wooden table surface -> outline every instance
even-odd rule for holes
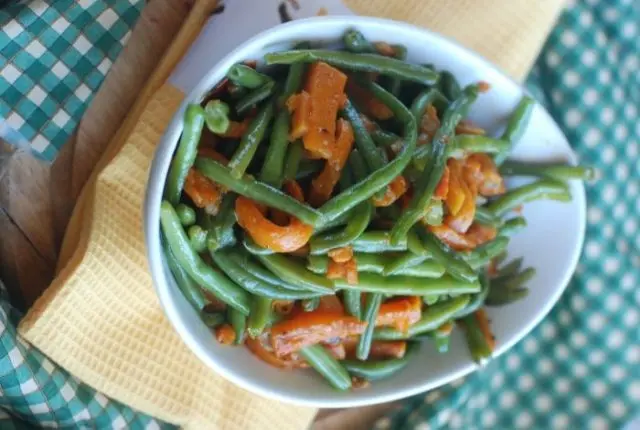
[[[194,0],[151,0],[146,6],[126,46],[90,105],[73,137],[62,149],[53,164],[44,163],[25,153],[13,153],[8,161],[0,165],[0,274],[8,289],[12,303],[21,310],[27,309],[47,287],[54,276],[56,263],[64,233],[77,197],[101,155],[134,102],[138,93],[148,78],[187,15]],[[384,405],[341,411],[320,411],[313,428],[317,430],[329,430],[368,428],[373,419],[390,406]],[[0,154],[6,154],[10,149],[3,144]]]

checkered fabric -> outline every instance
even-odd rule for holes
[[[103,429],[159,429],[172,427],[138,412],[120,403],[111,400],[71,376],[25,342],[17,335],[16,326],[21,315],[8,303],[8,297],[4,286],[0,281],[0,429],[28,428],[26,422],[40,427],[63,427]]]
[[[43,159],[51,161],[71,135],[92,97],[96,92],[126,41],[143,5],[143,0],[36,0],[11,6],[0,11],[0,137],[18,147],[30,150]]]

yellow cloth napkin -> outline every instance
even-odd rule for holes
[[[153,289],[147,268],[141,223],[142,203],[149,166],[156,143],[184,95],[168,84],[154,94],[133,130],[118,153],[87,187],[69,226],[67,235],[74,238],[75,252],[66,254],[58,276],[22,321],[19,330],[26,339],[67,370],[100,391],[139,410],[169,422],[193,429],[209,428],[232,429],[257,428],[300,429],[308,426],[315,413],[314,409],[291,406],[253,395],[231,384],[204,366],[181,341],[164,316]],[[346,0],[347,5],[359,14],[383,16],[406,20],[445,34],[476,50],[518,79],[523,78],[562,7],[563,0],[508,0],[407,0],[401,3],[382,0]],[[111,153],[119,148],[108,148]]]

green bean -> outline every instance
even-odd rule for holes
[[[293,215],[303,222],[314,226],[320,224],[321,217],[319,212],[277,189],[263,183],[257,181],[246,175],[238,179],[233,177],[229,169],[214,160],[203,157],[198,157],[195,164],[196,168],[207,177],[230,190],[254,200]]]
[[[486,306],[501,306],[510,304],[520,300],[528,296],[529,292],[528,288],[517,288],[515,289],[494,289],[490,290],[485,302]]]
[[[177,214],[179,218],[181,223],[184,227],[188,227],[192,225],[196,222],[196,215],[195,210],[191,207],[183,203],[179,203],[175,208]]]
[[[299,180],[318,173],[323,169],[325,162],[322,160],[306,159],[302,159],[299,164],[297,172],[294,178],[295,179]]]
[[[386,255],[377,253],[357,253],[353,254],[357,264],[357,272],[365,272],[379,274],[383,274],[384,269],[390,260]],[[440,278],[445,272],[444,266],[432,260],[428,260],[416,265],[401,269],[394,275],[402,275],[421,278]],[[309,256],[307,268],[315,273],[322,274],[326,274],[329,258],[326,256]]]
[[[391,244],[390,237],[390,233],[387,231],[367,231],[362,234],[356,239],[352,243],[353,250],[357,252],[375,253],[389,251],[405,251],[407,247],[406,239],[396,244]]]
[[[440,298],[440,296],[438,295],[432,295],[430,296],[423,296],[423,301],[427,306],[431,306],[438,302]]]
[[[361,335],[356,348],[356,355],[359,360],[365,360],[368,358],[373,338],[373,332],[375,328],[376,318],[377,318],[382,300],[382,294],[374,293],[366,294],[366,299],[363,316],[363,321],[367,322],[367,326]]]
[[[237,310],[233,308],[229,307],[227,310],[227,317],[230,323],[234,330],[235,335],[235,339],[234,343],[238,345],[244,343],[246,329],[247,323],[247,317]]]
[[[459,98],[462,92],[461,88],[456,78],[451,72],[447,71],[440,71],[440,79],[438,83],[438,86],[443,95],[449,100],[451,101],[455,100]]]
[[[193,225],[189,227],[187,232],[189,240],[191,246],[196,252],[200,253],[206,250],[207,246],[207,231],[198,225]]]
[[[546,198],[551,197],[557,200],[563,201],[563,199],[571,197],[567,185],[557,181],[548,179],[542,179],[535,182],[512,189],[487,205],[487,209],[491,211],[497,216],[502,217],[512,210],[524,203]]]
[[[235,308],[245,315],[249,314],[249,295],[218,271],[207,265],[191,247],[187,236],[173,207],[169,202],[163,201],[161,205],[160,222],[169,246],[176,259],[196,283],[230,306]]]
[[[361,297],[361,293],[359,291],[351,290],[347,290],[343,292],[343,297],[342,297],[345,309],[348,314],[362,321]]]
[[[243,241],[243,246],[250,254],[255,255],[270,255],[275,253],[271,249],[261,247],[254,242],[249,236],[245,234]]]
[[[302,357],[320,374],[327,379],[331,386],[341,391],[345,391],[351,388],[351,379],[349,375],[342,365],[328,352],[320,345],[313,345],[302,348],[299,352]]]
[[[269,81],[260,87],[252,91],[245,96],[240,99],[236,104],[236,111],[239,115],[244,113],[261,102],[272,96],[276,90],[275,82]]]
[[[442,94],[438,89],[434,88],[430,88],[422,91],[413,101],[411,107],[411,112],[415,119],[417,124],[420,124],[428,105],[434,104],[436,100],[444,98]]]
[[[502,236],[510,236],[525,228],[527,225],[527,220],[523,217],[516,217],[508,220],[503,223],[498,233]]]
[[[447,157],[462,158],[469,153],[491,153],[495,154],[504,152],[509,150],[509,142],[503,140],[481,135],[456,135],[447,146]]]
[[[228,105],[220,100],[211,100],[204,106],[205,123],[210,131],[216,134],[224,134],[228,129],[230,124],[229,115],[230,110]]]
[[[250,67],[243,64],[236,64],[231,67],[227,73],[227,77],[237,86],[252,89],[258,88],[273,80],[270,77],[263,74]]]
[[[506,289],[517,289],[521,287],[535,276],[536,272],[535,268],[530,267],[516,274],[507,277],[499,276],[493,279],[493,283],[497,289],[503,288]]]
[[[391,147],[398,142],[402,144],[402,138],[393,133],[384,130],[377,125],[370,133],[371,137],[378,147],[386,148]]]
[[[521,162],[513,160],[507,160],[500,167],[500,173],[509,176],[524,176],[545,177],[558,180],[568,180],[572,179],[587,180],[591,180],[595,179],[595,170],[593,167],[579,166],[573,166],[565,164],[561,164]]]
[[[320,297],[314,297],[316,298],[307,299],[302,301],[302,306],[304,311],[307,312],[311,312],[317,309],[320,303]]]
[[[341,111],[342,115],[351,123],[354,134],[356,148],[362,156],[367,166],[369,172],[374,172],[381,168],[385,163],[377,149],[378,149],[376,145],[373,141],[359,113],[348,98]]]
[[[476,207],[475,216],[474,220],[482,224],[493,227],[497,227],[501,226],[502,222],[500,218],[495,215],[485,207],[480,206]]]
[[[372,95],[388,106],[396,119],[403,124],[405,145],[394,159],[353,186],[341,192],[326,203],[320,209],[325,223],[333,220],[374,195],[394,180],[404,169],[408,164],[415,149],[417,137],[417,126],[411,114],[399,100],[375,83],[359,83],[371,91]]]
[[[201,317],[206,326],[210,328],[214,328],[224,323],[226,320],[225,316],[221,313],[208,313],[206,312],[201,315]]]
[[[472,268],[464,261],[451,254],[451,251],[431,233],[421,229],[417,229],[419,239],[419,244],[424,248],[424,252],[428,252],[434,260],[438,262],[447,268],[447,272],[457,279],[468,281],[476,280],[477,276]]]
[[[332,249],[349,245],[355,240],[362,235],[369,223],[373,212],[373,205],[369,202],[363,202],[354,210],[345,228],[337,233],[329,232],[316,236],[312,237],[309,242],[310,250],[310,254],[314,255],[325,254]]]
[[[403,45],[397,44],[392,46],[394,53],[394,57],[401,61],[405,61],[407,56],[407,48]],[[402,79],[394,78],[391,82],[389,88],[390,92],[398,98],[402,84]]]
[[[273,103],[268,102],[259,111],[255,118],[251,122],[247,130],[241,138],[239,147],[234,153],[228,164],[232,178],[240,179],[244,174],[266,132],[266,130],[272,118],[274,110]]]
[[[286,161],[284,169],[284,180],[291,180],[295,179],[298,171],[298,167],[302,158],[304,150],[303,144],[300,140],[296,140],[289,145],[287,150]]]
[[[360,72],[371,72],[428,85],[432,85],[438,81],[438,74],[428,69],[396,59],[373,54],[357,54],[341,51],[321,50],[300,50],[272,53],[266,54],[264,58],[267,65],[278,64],[310,63],[321,61],[337,67]]]
[[[346,50],[350,52],[357,53],[375,53],[376,51],[374,46],[363,36],[361,32],[351,29],[344,33],[343,37],[343,41],[345,45]]]
[[[409,327],[407,333],[388,327],[376,329],[374,333],[374,339],[379,340],[398,340],[407,339],[435,330],[442,325],[454,317],[454,315],[467,306],[469,302],[469,295],[462,295],[446,301],[439,302],[426,308],[422,313],[421,319]]]
[[[258,277],[254,266],[250,266],[251,263],[255,266],[255,263],[241,260],[235,250],[231,251],[218,251],[211,254],[213,260],[225,273],[229,277],[237,284],[250,293],[265,298],[283,300],[294,300],[312,298],[318,296],[318,293],[311,293],[307,291],[296,291],[284,287],[279,283],[271,280]]]
[[[433,199],[428,203],[424,213],[422,219],[426,224],[431,225],[437,226],[443,224],[444,214],[444,206],[442,201]]]
[[[278,105],[280,109],[277,113],[270,139],[270,143],[260,176],[262,181],[275,186],[279,186],[282,180],[291,180],[295,179],[298,165],[302,154],[302,146],[298,154],[298,159],[295,163],[295,167],[291,166],[294,172],[285,172],[285,158],[287,154],[288,139],[290,116],[288,109],[284,108],[287,99],[299,89],[303,78],[304,68],[304,64],[295,64],[290,67],[285,83],[283,92],[280,97]],[[291,177],[287,177],[289,173]]]
[[[409,230],[423,215],[424,209],[430,201],[434,191],[442,176],[446,163],[446,141],[452,136],[459,121],[466,116],[471,105],[477,98],[479,91],[479,84],[467,86],[464,90],[462,97],[454,101],[444,113],[441,127],[437,130],[431,145],[425,145],[417,149],[413,165],[424,171],[418,182],[414,184],[415,190],[409,205],[393,228],[391,238],[394,244],[407,234]],[[425,167],[426,155],[432,161],[430,166]],[[427,151],[423,157],[420,153],[421,148],[426,148]]]
[[[309,271],[303,266],[285,256],[276,254],[270,255],[258,255],[257,258],[270,270],[275,274],[290,284],[298,286],[300,289],[321,294],[331,294],[335,291],[332,282],[325,277],[321,276]]]
[[[513,147],[520,139],[524,133],[535,108],[535,100],[528,96],[524,96],[520,101],[510,118],[501,139],[506,141],[510,144],[509,148],[505,151],[499,153],[493,158],[497,166],[501,165],[511,151]]]
[[[193,164],[197,154],[197,149],[204,125],[204,111],[199,105],[191,104],[187,106],[184,115],[184,123],[182,135],[170,167],[165,186],[164,197],[173,205],[178,205],[187,174]]]
[[[166,243],[166,240],[162,240],[163,249],[166,261],[169,268],[174,277],[176,284],[186,299],[194,308],[202,317],[205,308],[210,302],[199,287],[180,265]]]
[[[502,253],[508,245],[509,239],[505,237],[498,237],[493,240],[483,244],[466,254],[461,254],[463,258],[472,269],[476,270],[490,263],[491,260]]]
[[[213,216],[206,214],[203,223],[208,232],[207,239],[207,248],[215,250],[235,245],[236,239],[234,231],[234,227],[236,222],[235,209],[235,202],[236,196],[231,193],[226,193],[222,199],[217,216]]]
[[[463,320],[465,337],[466,337],[468,347],[473,359],[476,363],[482,363],[484,360],[489,358],[492,354],[491,349],[487,343],[474,315],[467,315]]]
[[[483,306],[486,300],[489,293],[491,287],[490,282],[491,282],[485,271],[482,271],[479,276],[479,281],[481,286],[481,290],[476,294],[472,295],[469,302],[466,307],[458,312],[454,315],[453,319],[456,319],[464,317],[473,313]]]
[[[476,281],[469,282],[457,280],[447,275],[437,279],[429,278],[419,278],[402,275],[398,275],[387,277],[370,273],[359,273],[359,283],[356,285],[350,285],[344,280],[340,279],[334,280],[336,288],[347,290],[356,290],[364,292],[378,293],[400,295],[416,295],[418,296],[440,294],[452,294],[475,293],[480,291],[480,284]]]
[[[408,345],[406,353],[402,358],[385,360],[371,361],[343,360],[342,364],[350,374],[371,381],[381,380],[394,374],[404,368],[415,354],[419,347],[418,343],[413,342]]]
[[[348,160],[348,164],[352,172],[355,181],[360,181],[367,177],[367,167],[365,163],[364,159],[358,150],[354,149],[349,156]]]
[[[414,266],[421,263],[425,261],[428,257],[421,255],[417,255],[411,252],[405,252],[394,259],[389,261],[385,266],[382,273],[385,276],[387,276],[399,273],[406,268]]]
[[[513,275],[519,272],[523,262],[523,258],[521,257],[510,262],[498,270],[498,277],[504,277]]]
[[[251,338],[255,338],[262,334],[265,328],[269,323],[271,319],[272,309],[272,299],[270,298],[256,296],[252,298],[251,311],[248,318],[247,327],[247,332]]]

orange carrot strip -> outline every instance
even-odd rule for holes
[[[228,345],[232,344],[235,340],[235,332],[231,325],[227,324],[223,324],[215,328],[215,336],[218,342],[224,345]]]
[[[185,180],[184,189],[185,193],[189,196],[195,205],[200,208],[206,208],[207,212],[212,214],[216,214],[221,200],[222,194],[221,190],[217,185],[195,169],[191,168],[189,171]]]
[[[331,259],[329,259],[327,269],[326,275],[327,279],[344,279],[346,276],[346,266],[342,263],[338,263]]]
[[[386,105],[376,98],[375,98],[371,92],[357,84],[354,80],[349,80],[347,83],[347,90],[349,94],[354,100],[356,104],[364,109],[366,114],[378,120],[387,120],[393,117],[393,113]]]
[[[226,157],[214,149],[210,147],[202,147],[202,146],[198,148],[198,155],[203,157],[210,158],[224,165],[227,165],[229,161]]]
[[[345,263],[344,262],[345,268],[345,276],[346,280],[349,285],[357,285],[359,281],[358,273],[357,268],[357,261],[353,257]]]
[[[287,107],[292,114],[291,121],[291,127],[289,136],[289,140],[292,141],[300,138],[308,132],[310,128],[310,97],[308,93],[303,90],[301,93],[292,95],[286,102]]]
[[[335,248],[329,251],[328,255],[331,259],[337,263],[344,263],[350,260],[353,256],[353,248],[350,246],[345,246],[343,247]]]
[[[494,351],[496,346],[495,339],[491,331],[487,314],[484,309],[479,309],[474,315],[479,327],[482,332],[487,343],[492,352]]]
[[[444,172],[434,192],[433,198],[437,200],[446,200],[449,190],[450,178],[450,172],[449,167],[445,166]]]
[[[294,251],[304,246],[310,238],[313,232],[313,227],[309,225],[302,223],[298,218],[290,217],[290,223],[285,226],[278,226],[266,218],[260,211],[255,202],[240,195],[236,200],[235,205],[235,210],[239,225],[244,229],[259,246],[270,249],[275,252],[285,253]]]
[[[373,199],[374,206],[379,207],[386,207],[391,205],[397,200],[407,191],[408,187],[408,183],[403,176],[397,176],[386,189],[386,190],[383,196],[379,198],[374,197]]]
[[[398,330],[404,332],[408,330],[409,326],[417,322],[421,317],[421,311],[422,303],[419,297],[415,296],[387,300],[387,301],[382,303],[376,320],[376,326],[390,326],[394,327]]]
[[[348,336],[359,335],[363,333],[367,323],[350,316],[342,316],[335,313],[334,312],[317,311],[301,313],[288,320],[277,323],[271,328],[271,342],[276,355],[281,356],[290,354],[304,347],[331,340],[335,338],[343,338]]]

